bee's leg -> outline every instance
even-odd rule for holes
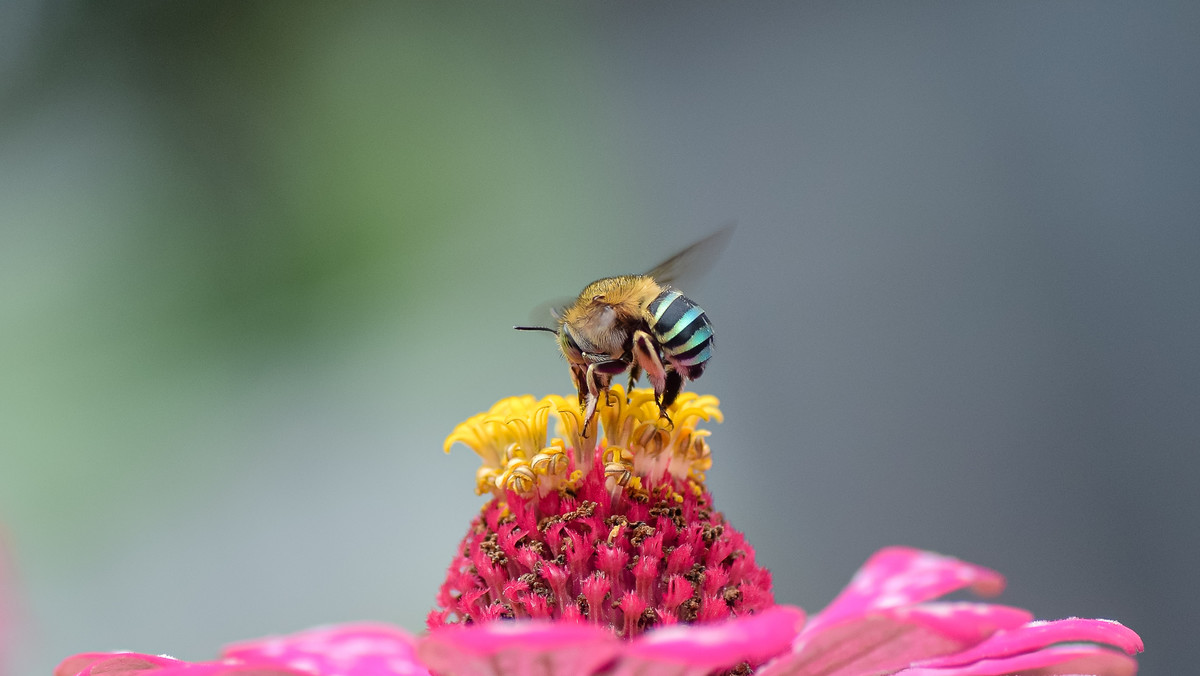
[[[673,402],[678,393],[681,382],[670,391],[673,378],[678,379],[678,374],[673,370],[668,370],[660,358],[653,338],[645,331],[635,331],[633,338],[633,345],[632,349],[635,367],[643,370],[654,389],[656,402],[659,406],[660,416],[671,423],[670,419],[666,412],[666,408]]]
[[[626,392],[626,399],[628,404],[630,398],[630,394],[635,386],[641,374],[641,367],[635,362],[631,365],[630,372],[629,383]]]
[[[591,436],[590,430],[592,421],[595,415],[598,401],[598,397],[589,393],[587,396],[587,403],[583,410],[584,422],[582,436],[586,438]]]
[[[653,338],[647,333],[643,331],[636,331],[633,336],[632,352],[634,368],[644,371],[658,398],[662,394],[666,373],[665,367],[659,357]]]
[[[684,379],[682,375],[673,369],[667,371],[665,386],[661,405],[664,409],[672,405],[683,388]]]
[[[663,392],[661,398],[656,397],[656,401],[659,405],[660,411],[660,417],[666,421],[668,429],[673,429],[673,421],[667,412],[667,410],[675,401],[682,388],[684,380],[681,374],[671,367],[667,367]]]
[[[609,394],[609,386],[612,376],[621,373],[630,365],[622,360],[609,360],[590,364],[587,368],[585,377],[587,385],[587,404],[584,411],[584,436],[587,436],[587,431],[595,415],[599,396],[603,392],[607,398]]]
[[[582,413],[585,406],[585,397],[588,389],[586,377],[587,371],[587,366],[572,363],[571,368],[571,375],[572,381],[577,390],[578,401]]]

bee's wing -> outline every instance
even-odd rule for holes
[[[726,246],[735,228],[736,223],[728,223],[712,234],[692,244],[656,266],[645,274],[661,284],[688,286],[688,282],[693,281],[708,270]]]

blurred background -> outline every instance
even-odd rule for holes
[[[420,631],[452,552],[483,500],[473,495],[475,457],[464,447],[445,457],[440,444],[455,424],[508,394],[570,392],[568,373],[549,336],[513,332],[535,306],[609,274],[640,272],[731,219],[740,225],[723,257],[688,294],[706,308],[717,329],[718,354],[695,389],[720,396],[728,419],[713,435],[716,505],[747,534],[775,575],[777,599],[819,610],[876,548],[896,543],[929,548],[1001,569],[1011,585],[1002,600],[1050,618],[1074,615],[1120,619],[1145,637],[1144,673],[1184,673],[1193,660],[1200,539],[1200,348],[1200,4],[1155,2],[785,4],[685,3],[97,3],[8,0],[0,11],[0,524],[14,599],[9,674],[46,674],[69,653],[122,648],[206,660],[226,642],[334,622],[375,619]]]

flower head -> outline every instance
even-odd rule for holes
[[[722,419],[716,398],[685,393],[667,410],[675,424],[664,424],[651,390],[633,390],[627,397],[618,385],[597,410],[604,429],[599,439],[584,436],[579,408],[559,396],[508,398],[458,426],[445,442],[447,451],[455,442],[467,445],[482,458],[476,489],[493,497],[469,528],[437,598],[439,608],[429,615],[429,626],[528,618],[586,622],[608,628],[621,637],[632,637],[654,626],[712,621],[759,611],[772,605],[770,573],[756,564],[752,547],[714,508],[703,477],[712,464],[706,430],[697,429],[698,422]],[[550,416],[557,418],[557,436],[547,439]]]
[[[696,424],[721,419],[715,398],[685,394],[668,410],[674,426],[661,422],[651,393],[635,390],[627,395],[616,387],[600,409],[604,435],[584,434],[577,408],[560,397],[506,399],[458,426],[446,441],[446,450],[460,441],[481,456],[476,491],[491,496],[458,548],[429,620],[430,631],[420,639],[381,624],[335,626],[230,646],[216,662],[193,663],[138,653],[85,653],[64,660],[54,676],[130,676],[151,670],[162,676],[694,676],[723,673],[781,676],[977,676],[1076,674],[1132,676],[1142,644],[1136,633],[1113,621],[1074,618],[1042,623],[1025,610],[991,603],[937,601],[946,594],[967,589],[984,596],[999,594],[1005,583],[997,572],[946,556],[903,547],[887,548],[872,556],[830,606],[806,621],[802,610],[773,603],[769,573],[755,563],[753,550],[713,507],[703,476],[712,467],[706,432]],[[550,419],[557,419],[555,436],[548,435]]]

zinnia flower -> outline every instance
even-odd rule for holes
[[[1044,623],[1022,609],[982,602],[938,602],[937,598],[965,588],[987,597],[1000,593],[1004,578],[989,569],[930,552],[893,546],[873,555],[829,606],[806,621],[803,610],[774,603],[770,573],[756,563],[753,548],[714,506],[704,481],[712,459],[702,421],[722,420],[715,397],[684,393],[668,410],[672,425],[662,419],[650,391],[613,389],[598,411],[604,431],[583,429],[577,406],[558,396],[509,398],[458,426],[445,442],[466,444],[483,459],[476,477],[477,492],[492,496],[470,527],[454,557],[422,637],[379,624],[341,625],[232,645],[214,662],[193,663],[138,653],[88,653],[66,659],[55,676],[126,676],[152,670],[159,676],[593,676],[693,676],[754,673],[758,676],[976,676],[1076,674],[1134,675],[1142,643],[1136,633],[1113,621],[1072,618]],[[551,415],[558,419],[557,436],[547,438]]]

